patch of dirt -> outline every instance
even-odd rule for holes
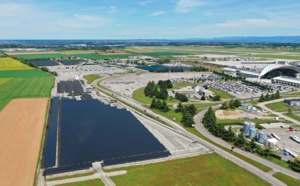
[[[42,136],[45,118],[45,114],[48,102],[48,98],[33,98],[31,99],[16,99],[11,101],[0,113],[0,153],[1,151],[0,160],[0,186],[25,186],[33,185],[35,173]]]
[[[220,119],[242,119],[246,117],[252,118],[259,117],[259,116],[254,114],[248,113],[242,110],[217,110],[216,113],[216,117]]]

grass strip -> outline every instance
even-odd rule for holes
[[[45,179],[48,181],[54,181],[67,179],[81,177],[88,176],[92,175],[96,173],[96,171],[90,171],[92,172],[82,173],[71,175],[63,176],[52,178]]]
[[[276,173],[272,175],[272,176],[284,183],[289,186],[299,186],[300,184],[300,180],[297,179],[289,176],[283,173],[279,172]]]

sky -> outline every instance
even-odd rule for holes
[[[0,0],[0,39],[174,39],[197,38],[207,38],[237,36],[300,36],[300,0],[236,0],[46,0]]]

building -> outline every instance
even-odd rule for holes
[[[279,77],[272,78],[272,82],[274,83],[278,83],[286,85],[300,87],[300,79],[296,78],[289,77],[285,76],[277,76]]]
[[[286,104],[293,107],[299,107],[300,105],[300,99],[285,99],[284,102]]]
[[[244,65],[243,68],[238,68],[234,66],[223,68],[223,71],[228,72],[234,72],[238,75],[240,75],[246,77],[262,79],[271,79],[280,76],[284,76],[294,78],[299,77],[300,70],[300,66],[295,65],[295,63],[290,63],[283,61],[278,61],[271,64],[267,64],[264,66],[258,66],[253,64],[253,67],[247,66],[247,69]]]

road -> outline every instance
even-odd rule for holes
[[[259,103],[256,105],[263,109],[269,112],[279,116],[280,118],[284,118],[286,120],[293,122],[295,124],[300,125],[300,122],[292,118],[286,116],[282,113],[274,111],[265,106],[267,104],[278,102],[283,102],[284,100],[284,98],[280,99],[279,99],[263,102]],[[300,97],[296,97],[294,98],[288,98],[291,99],[295,99]]]
[[[177,131],[192,139],[193,139],[205,146],[211,149],[218,154],[227,159],[244,168],[250,172],[251,172],[257,176],[273,185],[285,185],[285,184],[278,180],[274,178],[271,174],[263,172],[259,169],[248,163],[225,151],[202,139],[197,136],[192,134],[187,131],[182,127],[176,123],[168,119],[161,116],[159,116],[159,119],[164,122],[171,126]],[[119,95],[98,86],[97,84],[100,80],[96,81],[94,81],[92,85],[97,88],[101,91],[118,99],[121,100],[129,105],[140,110],[144,110],[145,111],[150,115],[154,117],[157,117],[158,115],[150,110],[141,106],[141,105],[137,104],[136,101],[130,98]],[[197,129],[201,126],[200,122],[201,114],[202,114],[203,117],[204,112],[201,112],[200,116],[199,113],[196,117],[197,124],[196,122]],[[209,138],[211,138],[210,135]],[[201,132],[202,134],[202,129]]]
[[[288,175],[298,179],[300,178],[300,174],[273,163],[269,161],[255,155],[255,154],[238,149],[235,149],[235,153],[236,152],[252,159],[267,166],[272,168],[273,169],[273,173],[276,172],[281,172]],[[232,145],[229,144],[221,139],[214,136],[205,129],[200,121],[202,121],[202,119],[207,109],[206,109],[196,115],[195,118],[196,123],[195,127],[201,134],[219,144],[225,147],[230,149]],[[217,107],[213,107],[214,110]]]

